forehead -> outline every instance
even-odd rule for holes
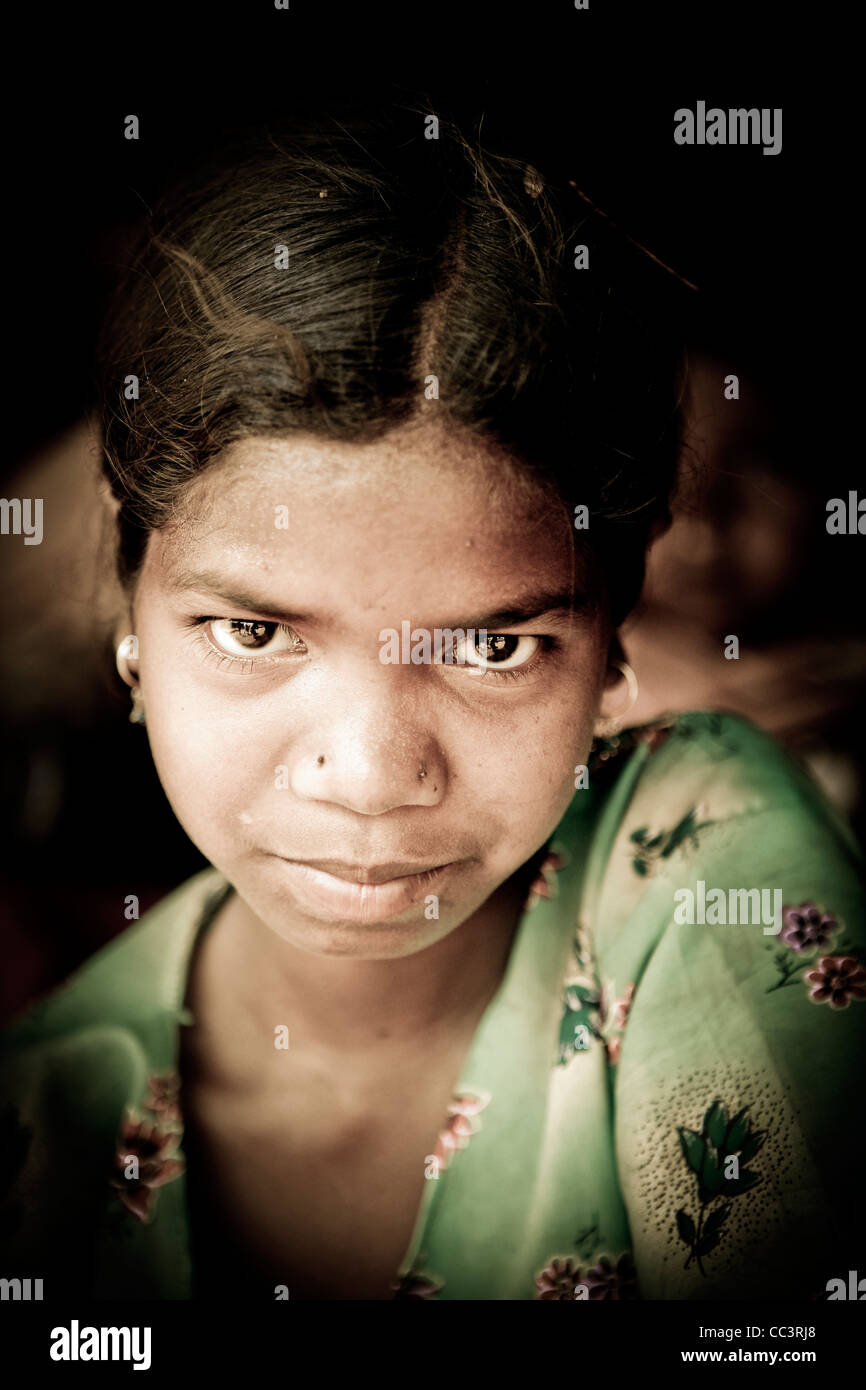
[[[152,537],[144,570],[169,585],[190,569],[219,570],[237,576],[254,574],[269,581],[350,587],[357,596],[381,595],[395,586],[476,588],[511,576],[560,578],[575,565],[569,516],[551,486],[530,475],[494,444],[463,431],[432,423],[393,430],[377,441],[357,444],[298,434],[285,439],[251,438],[238,442],[184,490],[171,523]]]

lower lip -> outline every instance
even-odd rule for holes
[[[314,912],[325,912],[336,918],[367,923],[384,921],[396,916],[425,899],[427,894],[436,892],[447,870],[455,868],[455,863],[447,864],[425,873],[394,879],[383,883],[365,884],[351,882],[314,868],[289,860],[283,860],[297,901]]]

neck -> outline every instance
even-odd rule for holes
[[[188,1000],[203,1047],[214,1058],[224,1055],[220,1037],[231,1037],[230,1053],[237,1059],[241,1050],[258,1059],[280,1057],[274,1046],[274,1027],[282,1023],[289,1029],[290,1045],[321,1056],[339,1055],[345,1065],[364,1057],[384,1057],[394,1048],[426,1051],[472,1032],[503,978],[530,884],[544,852],[539,852],[490,896],[465,922],[429,948],[400,959],[363,960],[313,955],[294,946],[268,928],[235,893],[231,895],[203,937],[190,978]]]

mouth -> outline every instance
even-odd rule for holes
[[[449,871],[457,870],[461,860],[417,870],[417,866],[395,863],[366,866],[351,865],[340,861],[302,861],[280,859],[286,869],[293,892],[300,903],[317,916],[368,923],[387,920],[422,902],[428,894],[437,893]],[[322,864],[330,864],[331,870],[322,869]]]
[[[314,869],[333,877],[352,883],[376,885],[383,884],[402,878],[420,876],[445,866],[443,861],[420,863],[390,861],[375,865],[359,864],[334,859],[312,860],[303,860],[295,859],[287,861]]]

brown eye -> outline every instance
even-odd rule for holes
[[[219,619],[209,623],[213,643],[228,655],[239,656],[258,653],[271,655],[281,651],[291,650],[296,645],[290,634],[291,630],[280,624],[255,620]]]
[[[540,645],[540,639],[530,635],[483,633],[479,628],[470,639],[460,638],[455,642],[452,660],[464,664],[474,671],[493,670],[507,670],[521,667],[532,659]]]

